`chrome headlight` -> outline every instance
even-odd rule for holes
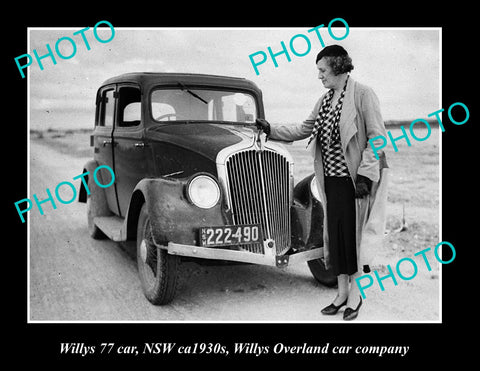
[[[200,208],[207,209],[214,207],[220,199],[220,189],[217,182],[211,177],[207,175],[202,174],[192,178],[187,185],[187,195],[189,200],[195,205]]]
[[[310,190],[313,196],[319,201],[321,201],[319,192],[317,183],[316,176],[313,176],[313,177],[310,183]]]

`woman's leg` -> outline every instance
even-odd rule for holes
[[[334,305],[338,306],[344,302],[347,298],[349,295],[349,276],[346,274],[341,274],[337,276],[338,289],[337,290],[337,296],[333,302]]]
[[[358,305],[360,301],[360,294],[358,286],[356,283],[355,279],[361,276],[361,272],[357,271],[357,272],[349,276],[350,280],[350,289],[348,293],[348,297],[347,306],[353,309],[357,308]]]
[[[350,274],[351,281],[349,293],[347,302],[347,306],[344,311],[343,315],[343,319],[348,321],[356,319],[358,315],[362,302],[359,292],[358,286],[354,280],[361,274],[357,272],[351,275]]]

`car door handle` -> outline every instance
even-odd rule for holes
[[[145,143],[143,142],[137,142],[139,143],[134,143],[134,146],[138,148],[143,148],[145,147]]]
[[[107,145],[115,146],[117,143],[111,140],[104,140],[103,143],[104,148]]]

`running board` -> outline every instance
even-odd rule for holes
[[[112,240],[118,242],[126,240],[126,230],[124,227],[124,218],[116,216],[100,216],[94,218],[94,224],[104,233]]]

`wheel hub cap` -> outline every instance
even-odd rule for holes
[[[147,258],[147,241],[144,239],[143,239],[140,245],[140,255],[142,260],[144,264],[146,264]]]

